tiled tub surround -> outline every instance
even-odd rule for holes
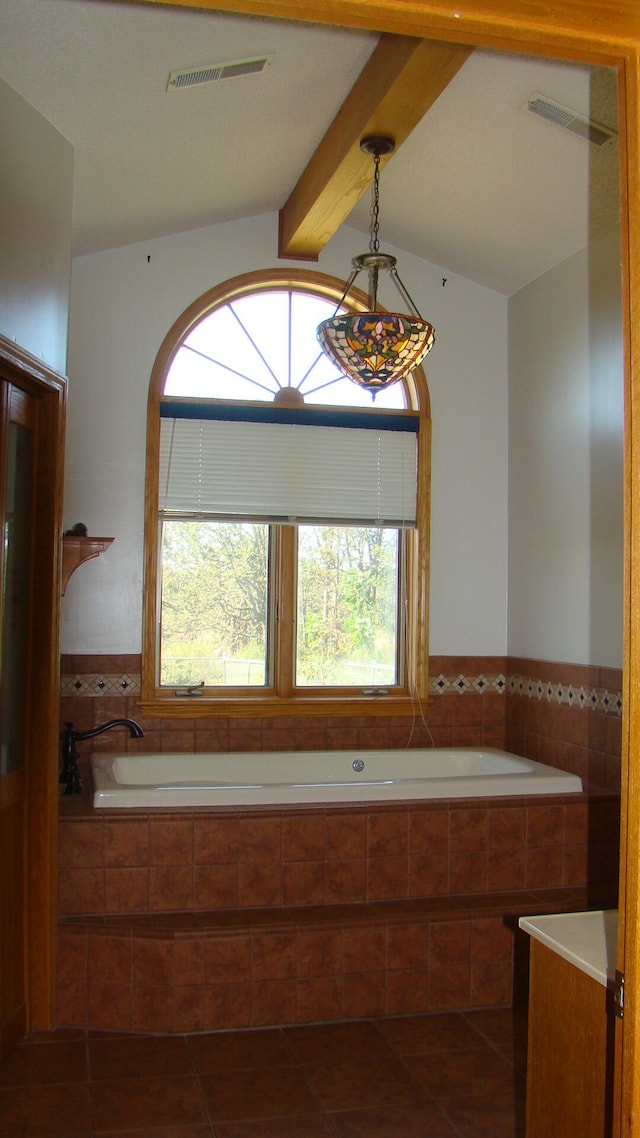
[[[622,675],[619,669],[543,663],[512,657],[507,660],[507,689],[505,703],[505,748],[528,757],[578,774],[586,785],[597,785],[619,792],[621,768],[620,764],[621,748]]]
[[[578,774],[586,784],[620,790],[621,672],[615,669],[503,657],[430,657],[430,700],[412,716],[389,716],[222,718],[153,718],[141,716],[137,707],[140,694],[140,656],[62,656],[61,724],[71,720],[82,731],[112,718],[126,716],[139,720],[146,734],[142,740],[130,740],[125,732],[113,731],[97,738],[96,751],[172,752],[378,749],[409,746],[495,746]],[[83,759],[90,751],[90,743],[82,744]]]
[[[64,657],[61,717],[82,731],[119,715],[139,719],[146,737],[134,741],[116,730],[99,737],[99,750],[166,751],[335,749],[415,746],[497,746],[579,774],[592,792],[578,799],[486,800],[472,808],[460,802],[354,808],[168,813],[94,814],[85,800],[62,799],[60,833],[60,913],[58,964],[58,1023],[107,1029],[181,1032],[505,1005],[526,977],[514,924],[521,914],[616,905],[620,760],[620,674],[609,670],[494,657],[431,657],[430,703],[416,717],[148,719],[139,715],[139,657]]]
[[[129,814],[95,814],[79,800],[63,800],[60,824],[60,909],[57,1023],[98,1028],[180,1032],[508,1005],[521,978],[517,968],[516,918],[524,913],[615,903],[618,801],[605,794],[565,798],[486,800],[472,807],[458,802],[342,808]]]

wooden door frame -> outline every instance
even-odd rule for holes
[[[622,293],[625,372],[625,628],[624,646],[620,906],[618,965],[625,973],[625,1018],[617,1031],[616,1134],[640,1136],[640,893],[640,597],[640,363],[640,3],[636,0],[467,0],[458,7],[442,0],[295,0],[137,0],[195,8],[226,11],[373,30],[615,67],[618,71],[620,140]]]
[[[29,723],[25,744],[26,800],[25,866],[26,888],[25,932],[27,945],[25,983],[28,1027],[46,1031],[53,1025],[55,1010],[55,940],[57,909],[57,844],[60,660],[60,618],[63,480],[67,379],[0,334],[0,377],[36,399],[36,433],[34,490],[32,624],[29,649],[30,662],[28,688]]]

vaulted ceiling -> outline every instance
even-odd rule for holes
[[[613,227],[618,221],[617,136],[600,146],[526,109],[534,93],[615,131],[617,84],[612,70],[419,40],[229,14],[109,0],[0,0],[0,76],[50,121],[75,147],[74,252],[79,255],[222,221],[270,212],[279,213],[281,255],[315,257],[344,222],[367,234],[372,163],[359,149],[360,138],[369,133],[392,134],[397,144],[381,175],[381,242],[408,249],[443,267],[508,295],[587,244],[588,238]],[[170,72],[268,56],[264,71],[168,89]]]

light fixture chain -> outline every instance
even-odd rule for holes
[[[380,245],[379,240],[379,183],[380,161],[380,156],[377,152],[374,156],[374,175],[372,201],[370,216],[370,252],[375,253],[379,252]]]

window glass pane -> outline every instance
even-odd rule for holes
[[[224,305],[203,318],[188,335],[179,349],[169,369],[164,387],[164,394],[204,398],[263,400],[272,401],[278,385],[255,344],[237,317],[231,305]]]
[[[264,686],[267,682],[268,604],[268,525],[182,520],[165,520],[162,526],[162,561],[160,651],[160,684],[174,686],[198,685],[203,681],[207,687]]]
[[[297,686],[322,686],[387,687],[397,683],[398,599],[398,531],[380,528],[301,526],[298,532],[298,574],[296,680]]]
[[[372,395],[345,377],[319,348],[316,332],[318,324],[336,313],[334,301],[295,289],[266,290],[224,304],[202,318],[185,338],[168,369],[163,395],[230,400],[272,401],[281,388],[290,386],[299,389],[306,403],[315,405],[358,406],[372,407]],[[406,406],[402,384],[398,383],[377,393],[374,406],[382,408],[402,408]]]

